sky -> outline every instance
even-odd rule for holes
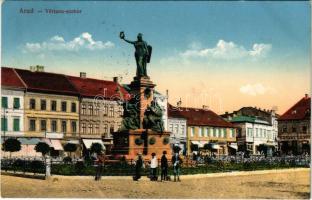
[[[122,83],[130,83],[135,74],[136,66],[134,56],[134,47],[119,38],[119,32],[124,31],[127,39],[135,40],[138,33],[143,33],[143,39],[153,47],[151,62],[147,67],[147,73],[156,85],[156,90],[164,94],[169,90],[169,102],[174,105],[181,98],[183,107],[201,107],[205,105],[219,114],[236,110],[244,106],[252,106],[268,109],[276,108],[280,115],[307,93],[310,93],[310,32],[310,9],[309,2],[248,2],[244,1],[232,2],[183,2],[161,1],[140,2],[89,1],[47,2],[39,1],[29,2],[7,1],[2,4],[2,46],[1,61],[3,66],[29,69],[30,65],[44,65],[47,72],[63,73],[78,76],[80,71],[87,72],[88,77],[112,80],[113,76],[120,76]],[[80,10],[80,13],[48,13],[47,9],[66,10]],[[35,13],[22,13],[20,9],[33,9]]]

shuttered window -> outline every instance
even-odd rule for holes
[[[15,109],[19,109],[20,107],[20,98],[14,98],[13,103],[13,108]]]
[[[7,118],[1,118],[1,131],[7,131]]]
[[[20,119],[18,118],[14,118],[13,121],[13,131],[20,131]]]
[[[8,98],[6,97],[2,97],[2,108],[8,108]]]

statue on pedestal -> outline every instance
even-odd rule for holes
[[[142,35],[140,32],[137,37],[137,41],[132,41],[125,39],[125,35],[124,32],[120,32],[120,38],[129,43],[134,45],[135,49],[135,56],[137,67],[136,73],[136,77],[140,78],[141,77],[148,77],[147,75],[146,64],[150,62],[152,50],[152,47],[145,42],[142,37]]]

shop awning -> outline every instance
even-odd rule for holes
[[[223,149],[219,146],[221,145],[215,144],[213,144],[212,147],[214,149]]]
[[[199,147],[199,142],[197,141],[192,141],[190,142],[194,145],[198,145]]]
[[[18,138],[18,139],[21,143],[23,145],[35,145],[40,142],[40,139],[36,138]]]
[[[238,147],[236,143],[232,143],[229,145],[228,146],[236,150],[238,149]]]
[[[79,140],[68,140],[64,143],[78,144],[80,144]]]
[[[64,150],[62,145],[61,144],[60,140],[53,139],[51,140],[52,146],[54,149],[55,150]]]
[[[97,139],[83,139],[83,142],[87,149],[90,149],[92,144],[93,143],[97,143],[101,144],[104,150],[105,150],[105,147],[102,141],[103,140]]]

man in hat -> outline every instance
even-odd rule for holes
[[[143,162],[142,154],[140,153],[138,153],[138,157],[135,163],[135,174],[133,178],[134,181],[138,181],[141,177],[141,171],[144,163]]]
[[[156,181],[157,179],[157,173],[158,161],[155,153],[150,154],[152,155],[151,161],[150,161],[151,177],[150,176],[151,181]]]
[[[161,181],[165,180],[164,181],[167,179],[168,165],[168,161],[166,157],[167,152],[165,151],[163,151],[163,154],[161,158]]]

